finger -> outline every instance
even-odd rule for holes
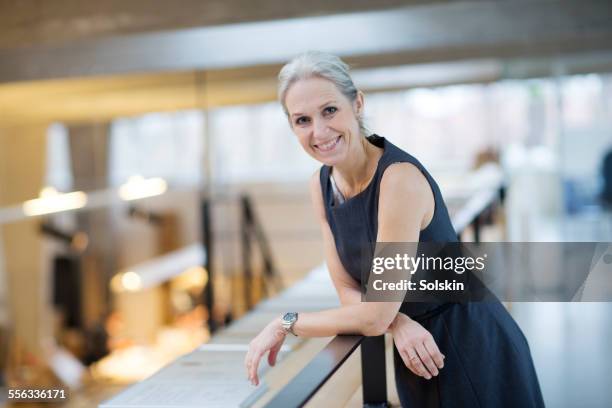
[[[252,383],[257,386],[259,382],[258,375],[257,371],[260,359],[261,359],[262,353],[258,352],[256,352],[251,361],[250,374],[252,375],[250,376]]]
[[[245,356],[244,363],[245,367],[248,367],[250,360],[251,349],[249,346],[249,349],[246,354]]]
[[[437,376],[439,372],[433,360],[423,344],[424,343],[419,343],[421,344],[417,344],[415,348],[422,362],[425,366],[430,374],[434,376]]]
[[[410,361],[410,356],[405,352],[401,352],[400,354],[404,363],[408,369],[414,373],[414,375],[421,377],[425,374],[424,373],[420,371],[420,369],[413,364],[412,365],[412,361]],[[420,360],[418,356],[415,353],[415,359]]]
[[[247,354],[245,365],[247,369],[248,376],[248,380],[251,382],[253,381],[252,378],[252,374],[251,370],[253,363],[253,359],[254,355],[252,346],[251,346],[248,353]]]
[[[249,379],[253,385],[254,383],[255,385],[255,380],[256,368],[255,371],[253,370],[256,364],[258,364],[257,360],[257,356],[256,353],[253,353],[249,362]]]
[[[415,374],[419,376],[422,375],[415,371],[416,370],[412,367],[412,363],[410,363],[410,358],[407,353],[403,350],[400,350],[398,349],[399,354],[403,361],[405,366],[411,371]]]
[[[430,355],[433,359],[436,365],[439,369],[443,368],[444,364],[444,356],[443,356],[434,340],[430,337],[425,340],[424,345]]]
[[[424,366],[417,352],[414,348],[411,348],[409,352],[409,359],[410,363],[418,375],[428,379],[432,378],[430,374]]]
[[[246,369],[247,375],[247,377],[249,381],[251,380],[250,375],[250,367],[251,363],[250,358],[251,353],[250,352],[250,347],[246,354],[244,362],[244,365]]]
[[[280,349],[282,345],[283,344],[279,342],[279,344],[272,348],[269,353],[268,356],[268,362],[270,366],[274,366],[275,365],[277,356]]]

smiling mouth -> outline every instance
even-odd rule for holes
[[[315,144],[314,147],[323,152],[328,152],[334,149],[339,142],[341,138],[341,136],[336,137],[336,138],[324,143],[319,144]]]

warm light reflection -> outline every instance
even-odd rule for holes
[[[127,271],[121,275],[121,283],[123,288],[128,291],[139,291],[142,287],[142,280],[140,276],[135,272],[131,271]]]
[[[122,284],[121,281],[122,274],[120,273],[113,276],[110,282],[110,286],[112,291],[116,293],[122,292],[123,290]]]
[[[91,372],[93,378],[127,384],[145,379],[180,356],[192,351],[200,345],[210,340],[210,332],[200,323],[199,328],[163,327],[159,330],[154,343],[149,345],[133,345],[120,349],[115,349],[108,355],[92,365]]]
[[[131,176],[125,184],[121,185],[118,192],[120,198],[127,201],[139,199],[163,194],[167,189],[167,184],[165,180],[161,178],[154,178],[146,179],[141,176]]]
[[[208,275],[206,269],[200,266],[195,266],[185,270],[185,271],[173,278],[171,282],[172,288],[178,290],[201,289],[207,284],[208,280]]]
[[[140,275],[133,271],[129,271],[117,274],[111,279],[110,286],[113,292],[117,293],[125,291],[137,291],[142,289],[142,279]]]
[[[52,187],[44,187],[40,193],[39,198],[30,200],[23,203],[22,208],[25,215],[30,216],[34,216],[58,212],[76,209],[84,207],[87,202],[87,195],[81,191],[66,193],[60,193]]]

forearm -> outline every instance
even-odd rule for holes
[[[362,296],[360,290],[356,288],[350,288],[346,287],[348,288],[343,288],[339,294],[339,298],[342,305],[349,305],[360,304],[362,301]]]
[[[353,305],[362,303],[362,298],[361,293],[358,289],[345,287],[339,295],[340,300],[342,305],[346,306],[347,305]],[[400,317],[401,312],[398,312],[392,323],[388,327],[386,330],[386,333],[391,333],[393,326],[401,317],[409,317],[403,313]]]
[[[316,312],[300,312],[298,319],[294,325],[293,330],[296,335],[300,337],[327,337],[342,334],[359,334],[369,336],[381,334],[382,329],[381,322],[376,316],[374,309],[365,303],[361,303],[342,306],[338,308],[325,310]]]

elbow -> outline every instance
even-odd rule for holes
[[[391,324],[392,320],[388,321],[387,322],[387,318],[379,314],[367,319],[363,325],[362,334],[369,337],[384,335],[388,329]]]
[[[369,325],[365,327],[362,331],[362,335],[369,337],[374,337],[379,336],[385,334],[386,330],[385,328],[384,330],[382,325],[378,325],[374,324],[373,325]]]

